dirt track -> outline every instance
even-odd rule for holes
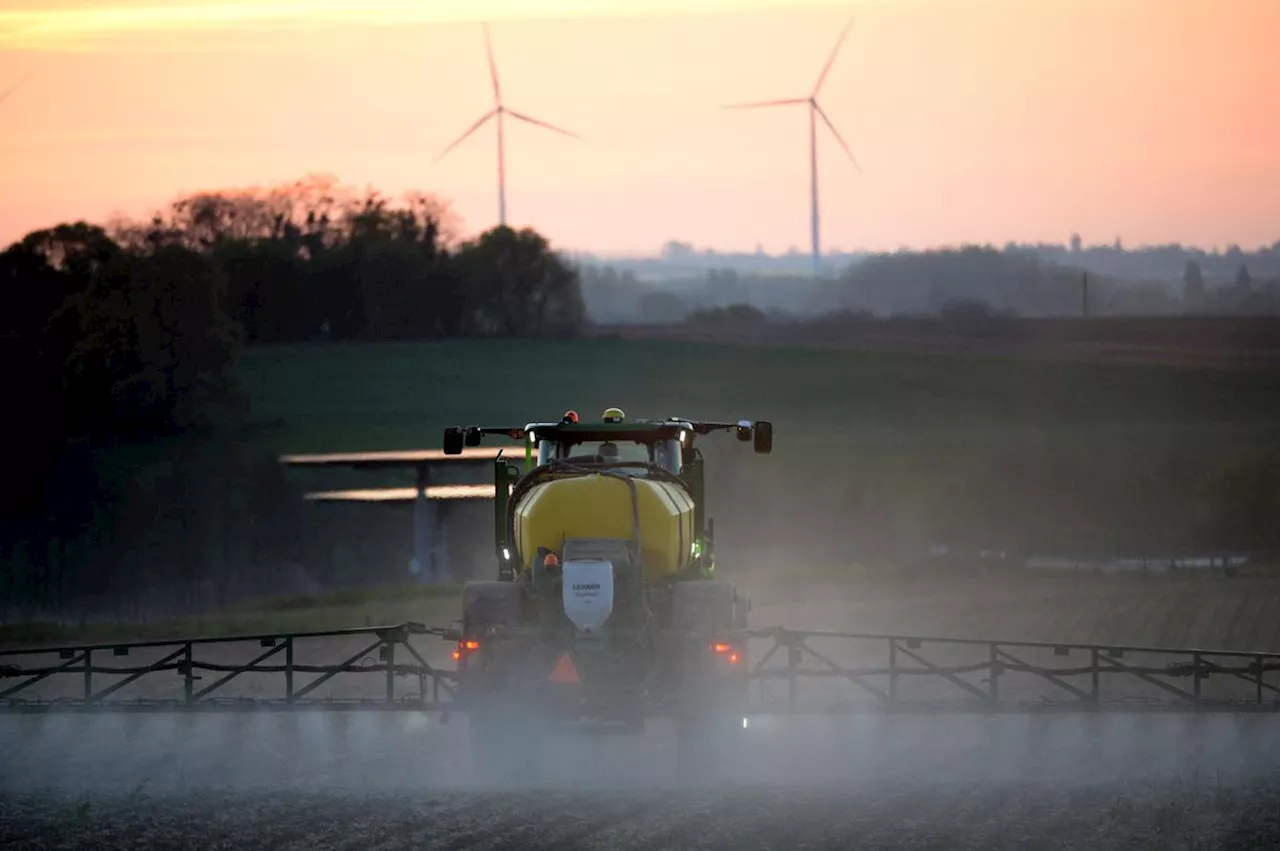
[[[1280,835],[1280,720],[1266,717],[1189,716],[762,719],[747,731],[738,759],[716,775],[685,784],[674,773],[674,736],[658,722],[642,738],[565,736],[549,742],[543,778],[513,777],[501,788],[479,787],[471,777],[464,720],[443,726],[420,715],[345,714],[104,717],[49,716],[0,718],[0,847],[541,848],[803,848],[807,847],[914,848],[1263,848]]]

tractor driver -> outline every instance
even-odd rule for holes
[[[653,460],[655,464],[669,471],[674,471],[675,463],[672,450],[669,441],[661,441],[654,444],[653,449]]]
[[[619,459],[619,451],[617,445],[610,441],[603,441],[600,445],[597,451],[598,456],[606,463],[616,463]]]

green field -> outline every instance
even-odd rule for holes
[[[1263,516],[1280,502],[1252,492],[1267,485],[1228,483],[1230,475],[1280,464],[1280,370],[1200,368],[1124,363],[1079,363],[1015,357],[874,352],[820,348],[596,339],[558,342],[496,341],[422,344],[261,348],[246,353],[242,365],[257,421],[282,423],[267,439],[279,451],[301,452],[439,446],[443,427],[456,424],[505,424],[557,418],[568,407],[590,416],[614,404],[637,416],[772,419],[776,428],[775,454],[761,458],[727,440],[705,440],[712,505],[726,542],[812,562],[922,551],[934,540],[1037,552],[1161,552],[1207,544],[1256,549],[1270,543]],[[1251,529],[1237,536],[1224,512]],[[1238,486],[1244,495],[1218,493]]]
[[[283,420],[286,428],[275,437],[283,449],[311,451],[439,445],[441,428],[461,422],[520,422],[557,417],[567,406],[589,413],[617,404],[633,415],[772,419],[778,427],[779,456],[858,443],[864,446],[964,442],[1000,443],[1019,436],[1122,437],[1141,434],[1143,440],[1178,441],[1187,436],[1275,440],[1280,431],[1280,370],[1237,370],[1130,364],[1047,362],[1013,357],[877,352],[740,344],[584,340],[560,342],[505,341],[257,347],[242,355],[242,371],[251,394],[255,421]]]
[[[244,603],[201,615],[159,620],[151,623],[105,622],[75,626],[44,622],[0,626],[0,648],[137,640],[165,640],[195,636],[216,637],[232,635],[253,635],[286,632],[314,632],[414,622],[445,626],[458,615],[462,588],[456,584],[441,586],[386,586],[335,592],[313,596],[284,597]]]
[[[705,439],[708,502],[715,521],[720,570],[783,575],[812,568],[914,571],[938,541],[960,551],[988,549],[1026,555],[1165,555],[1233,550],[1280,551],[1280,371],[1071,361],[968,354],[924,354],[817,347],[595,339],[254,347],[242,354],[241,369],[251,399],[250,428],[232,440],[186,438],[106,453],[96,469],[112,501],[66,552],[69,566],[81,574],[109,572],[122,601],[92,610],[92,620],[148,620],[156,629],[249,627],[277,622],[239,609],[217,624],[191,621],[191,612],[227,607],[222,599],[322,593],[341,587],[403,583],[413,546],[407,507],[321,506],[302,501],[306,489],[408,484],[410,471],[379,474],[339,470],[282,470],[278,453],[439,447],[444,426],[460,424],[515,424],[556,418],[568,407],[590,417],[615,404],[633,415],[774,421],[775,452],[762,457],[728,437]],[[491,508],[479,503],[459,510],[450,523],[454,565],[476,577],[493,570]],[[321,604],[325,620],[397,619],[399,610]],[[305,566],[320,590],[264,582],[292,564]],[[185,590],[193,581],[226,586],[193,602]],[[291,625],[317,622],[303,609],[279,614]],[[160,597],[134,605],[137,589]],[[64,626],[81,620],[74,610],[62,617]]]

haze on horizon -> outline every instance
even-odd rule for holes
[[[497,0],[469,5],[465,16],[445,2],[330,0],[0,0],[0,94],[25,80],[0,107],[0,243],[58,221],[146,215],[184,192],[288,182],[314,172],[392,192],[421,188],[448,200],[470,234],[497,224],[495,142],[491,124],[433,167],[431,159],[493,105],[479,18],[488,17],[507,105],[585,136],[578,141],[510,121],[507,132],[509,223],[535,226],[562,249],[648,254],[671,238],[721,250],[808,248],[808,126],[802,106],[745,112],[722,110],[723,103],[806,96],[851,10],[856,20],[823,89],[821,102],[859,158],[860,175],[827,133],[819,139],[823,250],[889,249],[969,242],[1064,241],[1075,231],[1087,242],[1270,245],[1280,236],[1280,152],[1280,4],[1270,0],[1131,0],[879,0],[855,2]]]

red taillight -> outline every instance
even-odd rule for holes
[[[738,648],[731,644],[723,642],[716,642],[709,647],[716,655],[726,658],[730,665],[734,665],[738,664],[740,660],[740,652]]]
[[[480,643],[476,640],[470,638],[465,640],[459,640],[456,644],[456,648],[452,655],[455,661],[460,661],[467,656],[476,651],[480,648]]]

